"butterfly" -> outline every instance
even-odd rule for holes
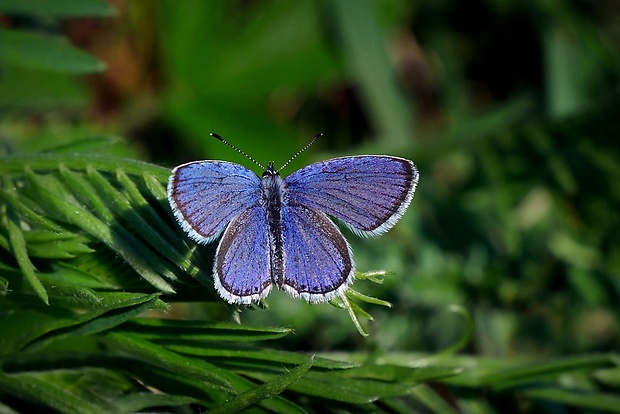
[[[295,297],[314,303],[324,302],[343,295],[354,279],[355,269],[351,247],[339,229],[328,216],[337,219],[359,236],[378,236],[392,228],[408,208],[417,186],[419,174],[413,162],[402,158],[380,155],[365,155],[336,158],[312,164],[282,178],[278,172],[323,134],[317,134],[311,142],[277,171],[271,161],[266,168],[216,134],[211,134],[264,169],[261,177],[242,165],[224,161],[208,160],[185,163],[174,168],[167,187],[168,200],[177,221],[190,238],[201,244],[212,243],[223,233],[216,251],[213,267],[213,277],[216,291],[227,303],[247,305],[265,298],[274,285]]]

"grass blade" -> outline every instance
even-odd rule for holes
[[[214,414],[235,413],[251,406],[265,399],[267,399],[279,394],[303,377],[303,376],[312,366],[315,358],[311,355],[304,363],[293,369],[288,373],[280,376],[274,380],[266,383],[251,390],[244,392],[233,399],[219,406],[212,408],[209,412]]]

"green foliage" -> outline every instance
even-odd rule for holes
[[[30,19],[41,22],[40,30],[31,30],[37,24],[27,25],[23,28],[12,28],[0,27],[0,66],[3,80],[0,84],[0,108],[24,108],[43,107],[48,108],[60,105],[70,107],[82,106],[85,98],[69,74],[82,74],[103,71],[105,64],[95,57],[72,45],[60,32],[60,19],[81,16],[111,16],[115,11],[103,0],[86,0],[78,2],[63,0],[49,2],[38,0],[26,0],[22,1],[0,0],[0,14],[15,15],[16,18]]]
[[[72,76],[103,70],[103,63],[67,41],[61,22],[72,17],[107,17],[116,13],[105,0],[0,1],[0,10],[8,23],[0,29],[0,307],[0,412],[251,412],[496,413],[620,412],[619,306],[620,226],[619,110],[620,44],[611,7],[552,1],[526,4],[516,0],[499,2],[317,1],[276,2],[128,2],[118,14],[125,27],[137,25],[136,34],[157,33],[154,66],[166,80],[145,95],[155,103],[130,104],[114,122],[102,126],[83,114],[86,103],[98,93]],[[246,162],[207,135],[215,130],[262,162],[284,161],[323,127],[329,137],[302,158],[366,152],[391,153],[413,159],[421,170],[420,188],[403,221],[378,242],[350,238],[360,274],[345,298],[315,307],[275,292],[259,307],[238,308],[224,304],[214,292],[210,272],[215,246],[198,246],[185,237],[170,212],[164,189],[171,169],[142,161],[145,147],[165,165],[204,157]],[[148,137],[138,144],[113,137]],[[141,122],[152,122],[146,133],[134,128]]]
[[[104,70],[105,66],[100,61],[88,54],[73,47],[64,41],[22,31],[0,28],[0,42],[4,45],[0,52],[0,63],[4,65],[10,65],[21,68],[44,70],[66,73],[86,73]]]
[[[108,2],[101,0],[83,0],[77,3],[71,0],[57,0],[53,2],[48,2],[44,0],[24,0],[17,2],[9,0],[0,0],[0,12],[4,14],[15,15],[26,15],[43,16],[59,18],[90,17],[105,17],[115,15],[115,10]]]

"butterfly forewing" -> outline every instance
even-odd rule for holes
[[[243,211],[259,204],[261,195],[259,177],[249,169],[237,164],[221,161],[201,161],[180,165],[174,169],[168,185],[168,198],[173,211],[177,219],[187,233],[195,240],[201,243],[208,243],[214,240],[231,220]]]
[[[378,235],[390,229],[402,215],[410,203],[418,181],[418,172],[413,162],[401,158],[386,156],[355,156],[338,158],[316,163],[296,171],[284,179],[284,184],[287,190],[286,202],[290,205],[300,205],[324,212],[342,221],[354,231],[362,235]]]

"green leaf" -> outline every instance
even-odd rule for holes
[[[371,379],[382,381],[388,381],[412,384],[441,379],[458,375],[463,372],[463,368],[438,366],[406,367],[391,365],[365,364],[364,365],[334,373],[334,375],[346,378]]]
[[[115,217],[122,217],[126,220],[130,221],[141,237],[145,239],[158,251],[159,255],[155,255],[146,249],[142,249],[147,259],[152,263],[158,262],[158,257],[168,257],[173,263],[177,264],[180,268],[189,272],[192,266],[190,257],[185,256],[171,243],[162,236],[146,219],[124,195],[113,187],[111,183],[97,171],[91,167],[87,171],[88,176],[99,191],[107,199],[111,201],[111,207],[115,209],[114,213]],[[124,237],[125,241],[134,237],[126,234]],[[193,269],[195,274],[200,275],[198,269]],[[204,274],[201,276],[206,279],[208,276]],[[150,216],[156,215],[152,210]],[[146,207],[151,211],[150,207]]]
[[[116,382],[120,383],[122,388],[126,388],[122,382],[133,382],[133,379],[129,379],[122,373],[130,373],[132,377],[156,388],[161,385],[156,382],[150,382],[150,378],[158,367],[145,364],[141,360],[133,358],[121,350],[117,352],[109,349],[101,350],[100,336],[88,338],[68,338],[57,343],[50,347],[38,350],[22,352],[2,361],[3,370],[7,373],[14,374],[33,371],[76,370],[92,368],[106,370],[108,375],[117,377]],[[219,385],[210,384],[203,381],[202,385],[209,385],[205,388],[199,387],[203,390],[208,390],[206,394],[184,393],[202,399],[211,399],[211,392],[215,391],[228,395],[229,388]],[[186,380],[187,376],[180,376],[173,381]],[[176,393],[171,386],[170,393]],[[162,375],[160,371],[157,375]]]
[[[179,234],[178,229],[171,227],[172,221],[165,222],[141,193],[136,184],[124,171],[118,169],[117,176],[118,182],[122,185],[128,197],[131,201],[134,209],[139,210],[148,222],[151,225],[157,229],[170,241],[179,243]],[[156,194],[150,193],[158,199],[165,199],[167,196],[165,192]],[[143,184],[150,189],[154,184],[148,184]],[[161,187],[158,181],[150,176],[152,180],[156,182]],[[147,181],[147,176],[142,178]]]
[[[72,389],[67,387],[65,383],[59,378],[62,374],[56,375],[53,373],[35,373],[5,374],[0,370],[0,389],[5,393],[26,402],[32,402],[42,406],[51,408],[56,411],[71,414],[89,414],[97,412],[104,412],[105,408],[92,403],[91,399],[75,395]]]
[[[186,396],[142,392],[144,393],[134,393],[120,397],[115,401],[115,405],[119,412],[136,413],[148,408],[183,406],[195,403],[201,403],[198,399]]]
[[[205,401],[216,401],[228,399],[233,394],[231,390],[228,386],[218,384],[202,379],[197,379],[173,372],[161,367],[135,360],[132,362],[128,357],[121,368],[130,374],[135,378],[148,386],[166,393],[174,395],[187,395]]]
[[[235,348],[223,348],[216,346],[205,347],[202,342],[191,342],[179,341],[179,344],[175,344],[165,345],[166,348],[182,354],[211,358],[223,359],[227,358],[243,360],[246,359],[253,359],[267,362],[275,362],[277,366],[281,364],[301,364],[307,359],[307,355],[299,353],[267,349]],[[358,363],[344,361],[340,361],[315,356],[313,366],[317,368],[334,369],[346,369],[359,366]]]
[[[11,0],[0,0],[0,13],[7,14],[30,15],[57,17],[106,17],[116,14],[115,9],[106,0],[56,0],[52,1],[44,0],[21,0],[17,1]]]
[[[0,292],[5,292],[8,290],[9,282],[8,280],[3,277],[0,276]]]
[[[277,378],[253,389],[242,393],[223,404],[212,408],[209,413],[233,413],[238,412],[255,404],[262,400],[270,398],[281,393],[303,377],[303,375],[313,366],[314,357],[310,355],[304,363],[294,368],[289,372],[280,376]]]
[[[169,393],[180,394],[188,394],[207,401],[214,401],[216,404],[225,402],[233,396],[229,389],[203,381],[199,381],[182,374],[177,374],[160,369],[155,366],[140,363],[131,370],[132,374],[146,384]],[[297,413],[302,414],[306,412],[295,404],[280,396],[261,401],[259,405],[273,412],[282,414]],[[256,384],[247,379],[230,372],[227,375],[227,379],[234,387],[237,392],[244,392],[255,388]]]
[[[46,36],[23,31],[4,28],[0,27],[0,43],[2,47],[0,51],[0,63],[32,69],[46,70],[55,72],[79,74],[103,71],[106,67],[100,60],[81,50],[76,48],[63,39]]]
[[[369,335],[365,331],[361,325],[357,316],[357,313],[361,313],[363,317],[369,314],[363,312],[359,306],[354,303],[352,303],[346,295],[340,296],[342,297],[337,297],[330,302],[332,305],[344,309],[346,309],[352,322],[361,336],[367,337]]]
[[[167,170],[165,176],[161,175],[165,173],[162,170],[159,174],[155,174],[152,172],[144,172],[142,176],[146,186],[154,197],[158,200],[167,200],[167,195],[166,188],[160,183],[167,181],[171,174],[171,170]]]
[[[107,334],[105,342],[113,348],[121,350],[132,357],[144,362],[180,375],[184,375],[199,380],[212,382],[219,385],[230,386],[223,370],[202,360],[184,357],[140,338],[138,336],[125,333],[117,333],[113,332]]]
[[[48,191],[45,182],[32,171],[27,170],[27,177],[44,201],[62,217],[68,221],[104,243],[124,258],[143,278],[161,291],[171,293],[175,291],[153,268],[155,263],[160,263],[161,259],[156,259],[150,264],[144,256],[152,257],[151,253],[131,236],[122,228],[116,231],[107,223],[101,220],[94,215],[85,207],[76,203],[72,203]],[[67,179],[76,178],[73,185],[80,190],[80,194],[82,198],[86,197],[97,206],[99,213],[108,216],[108,210],[104,203],[87,186],[83,186],[81,180],[77,176],[70,174],[64,174]],[[168,276],[173,275],[164,267],[161,271]],[[123,233],[124,237],[120,236],[119,231]]]
[[[524,394],[530,398],[539,399],[547,401],[553,401],[559,403],[588,409],[601,410],[607,412],[620,413],[620,397],[616,395],[607,394],[600,392],[594,392],[590,390],[586,390],[563,388],[556,387],[550,388],[539,388],[524,390]]]
[[[51,242],[42,242],[28,243],[28,250],[31,257],[50,259],[70,259],[83,254],[96,252],[85,243],[84,244],[85,238],[75,238],[68,240],[59,240]]]
[[[346,294],[350,299],[354,299],[359,300],[364,302],[389,308],[391,308],[392,304],[386,301],[373,297],[363,294],[352,289],[347,289]],[[365,280],[371,280],[370,278]],[[373,318],[368,318],[371,319]]]
[[[154,297],[148,301],[131,306],[127,306],[115,311],[114,310],[80,324],[52,332],[38,339],[34,342],[28,345],[28,349],[40,347],[50,342],[69,337],[74,337],[87,336],[108,330],[146,311],[153,309],[164,309],[168,306],[158,299],[157,295],[153,295]]]
[[[611,387],[620,388],[620,367],[613,367],[615,368],[604,369],[598,370],[595,374],[595,378],[599,381]]]
[[[52,266],[52,272],[46,275],[52,280],[63,280],[73,285],[82,286],[93,289],[100,289],[106,291],[116,291],[124,289],[129,291],[138,290],[143,290],[147,287],[141,279],[135,278],[135,274],[132,268],[128,266],[122,259],[112,251],[100,246],[97,250],[97,254],[89,255],[82,255],[66,262],[55,262]]]
[[[425,356],[393,352],[380,358],[382,363],[406,366],[417,366],[429,364],[458,368],[462,369],[462,374],[445,379],[446,383],[470,388],[483,387],[489,387],[498,391],[539,381],[547,381],[561,374],[569,373],[580,370],[592,370],[615,366],[616,362],[613,355],[599,354],[584,354],[567,357],[558,358],[548,361],[532,361],[514,358],[495,358],[460,355],[448,355],[444,354]],[[337,354],[333,357],[343,357]]]
[[[290,386],[289,390],[310,396],[348,403],[357,404],[367,404],[384,397],[396,396],[400,396],[408,394],[417,385],[397,382],[386,382],[380,381],[355,379],[349,378],[345,380],[336,376],[330,375],[324,372],[316,372],[310,371],[305,376],[295,383]],[[273,375],[257,372],[252,372],[244,371],[244,374],[264,381],[270,381],[273,377]]]
[[[15,191],[8,191],[3,188],[0,188],[0,199],[17,211],[25,220],[30,222],[30,223],[39,225],[54,232],[59,233],[64,232],[63,228],[34,210],[23,202],[21,201],[26,197],[22,195],[18,198]]]
[[[7,206],[6,217],[10,244],[11,248],[24,277],[35,292],[44,303],[49,304],[49,298],[46,290],[36,275],[35,268],[28,256],[26,245],[20,224],[20,218],[11,206]],[[7,178],[4,183],[7,187],[9,183]]]
[[[421,384],[413,389],[411,393],[412,398],[416,399],[425,406],[436,413],[447,414],[456,414],[460,412],[450,405],[442,396],[437,393],[429,386],[425,384]]]
[[[292,332],[291,328],[269,327],[259,327],[222,322],[215,323],[211,322],[176,320],[143,318],[138,318],[127,322],[118,328],[144,338],[153,339],[169,339],[199,341],[228,341],[237,342],[281,339]]]
[[[79,304],[78,300],[95,303],[99,301],[99,297],[89,288],[80,284],[75,284],[69,277],[65,278],[60,278],[52,276],[52,274],[40,272],[36,275],[47,291],[49,299],[56,306],[62,306],[62,300],[69,302],[73,305]],[[11,287],[11,295],[7,300],[11,301],[18,298],[28,298],[32,296],[32,290],[23,279],[20,272],[14,269],[4,266],[0,264],[0,270],[6,277]],[[32,308],[38,308],[33,303]]]
[[[0,312],[0,354],[10,354],[19,350],[30,344],[32,347],[44,345],[51,340],[77,334],[93,333],[113,326],[116,322],[121,323],[129,317],[135,316],[136,310],[141,311],[151,307],[160,308],[162,303],[156,301],[158,295],[120,292],[98,292],[94,297],[90,295],[50,297],[50,308],[42,305],[38,308],[33,306],[20,295],[10,295],[2,300],[1,305],[14,310],[10,312]],[[87,323],[103,315],[101,322]]]
[[[577,370],[602,368],[610,366],[614,364],[613,358],[609,355],[578,355],[571,357],[560,358],[548,362],[540,363],[520,364],[520,366],[503,370],[497,370],[488,374],[485,378],[486,385],[500,390],[520,384],[541,380],[552,376]]]

